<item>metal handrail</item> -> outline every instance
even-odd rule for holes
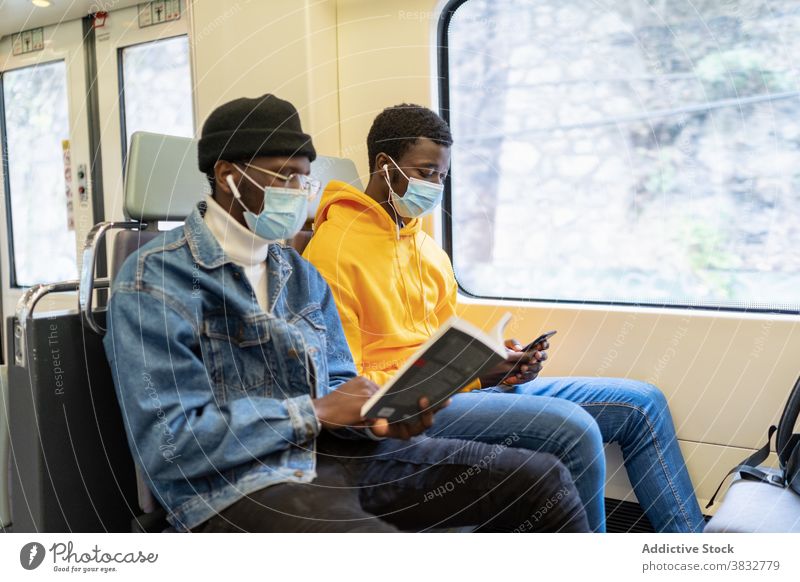
[[[148,225],[138,221],[111,221],[96,224],[87,235],[83,251],[83,260],[78,291],[79,307],[82,320],[88,328],[99,335],[103,335],[106,329],[96,322],[93,312],[93,291],[102,288],[108,288],[111,280],[107,278],[95,280],[95,272],[98,246],[109,230],[118,229],[143,230]]]

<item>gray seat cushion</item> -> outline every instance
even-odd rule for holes
[[[788,533],[800,533],[800,496],[789,489],[784,489],[765,483],[737,478],[732,483],[719,509],[704,529],[704,533],[758,533],[765,532]],[[766,472],[777,473],[775,469]]]

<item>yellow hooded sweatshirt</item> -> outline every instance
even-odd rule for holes
[[[386,382],[413,353],[455,312],[457,287],[449,258],[439,245],[421,229],[421,220],[415,219],[400,228],[383,208],[366,194],[343,182],[333,181],[325,189],[315,220],[315,232],[303,254],[319,271],[330,285],[358,372],[380,385]]]

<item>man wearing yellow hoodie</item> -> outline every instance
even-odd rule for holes
[[[448,255],[422,230],[420,217],[437,207],[449,167],[452,138],[447,124],[435,113],[421,106],[404,104],[385,109],[375,120],[367,138],[370,178],[365,193],[343,182],[331,182],[325,190],[315,220],[315,233],[304,254],[329,283],[344,326],[345,334],[359,373],[382,385],[456,310],[457,285]],[[438,414],[430,435],[494,443],[509,442],[516,446],[553,453],[570,469],[594,531],[604,531],[603,485],[605,472],[603,442],[620,443],[628,473],[639,501],[657,531],[701,531],[704,523],[677,441],[666,399],[657,387],[632,380],[597,378],[537,378],[548,347],[545,343],[531,360],[525,356],[516,340],[508,340],[509,360],[469,388],[481,388],[454,397],[450,406]]]

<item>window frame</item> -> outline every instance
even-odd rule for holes
[[[511,301],[521,303],[553,304],[566,306],[583,305],[632,308],[657,308],[669,310],[679,310],[786,315],[800,315],[800,308],[758,306],[754,307],[700,303],[669,303],[567,299],[535,297],[489,296],[472,293],[462,285],[455,267],[453,246],[452,197],[452,179],[453,173],[452,168],[446,177],[441,207],[441,243],[451,262],[459,294],[474,300],[497,302],[502,301]],[[449,126],[451,125],[450,104],[449,27],[456,11],[471,0],[449,0],[443,7],[436,22],[436,48],[438,102],[439,114]]]

